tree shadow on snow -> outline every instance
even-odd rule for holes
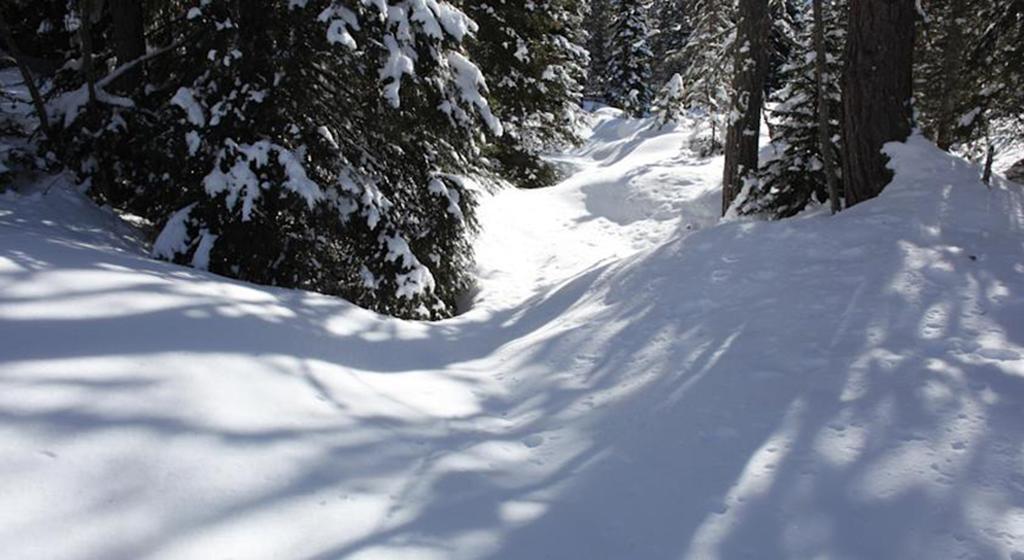
[[[73,389],[75,399],[30,409],[0,400],[1,425],[67,442],[129,434],[168,446],[196,445],[244,462],[283,447],[294,450],[294,460],[265,483],[181,514],[169,506],[155,531],[103,544],[103,558],[136,558],[301,502],[325,507],[318,527],[276,527],[299,543],[307,532],[339,533],[333,545],[296,557],[343,558],[360,554],[508,558],[897,558],[1004,557],[1022,544],[1018,513],[1024,509],[1021,360],[1010,355],[1024,340],[997,340],[1000,333],[1024,333],[1021,216],[986,216],[992,227],[953,227],[956,198],[921,197],[919,228],[871,205],[853,209],[832,224],[836,235],[822,239],[817,217],[777,224],[735,223],[693,234],[616,266],[596,268],[519,308],[426,325],[382,319],[325,297],[252,287],[130,256],[53,243],[0,253],[23,268],[0,273],[4,286],[0,391]],[[130,361],[171,356],[260,356],[268,369],[253,373],[254,386],[278,377],[281,389],[302,392],[334,411],[307,423],[270,416],[264,427],[217,424],[202,415],[104,411],[104,401],[158,396],[176,375],[132,379]],[[363,412],[317,366],[326,363],[361,373],[398,376],[443,369],[480,398],[472,412],[438,417]],[[77,510],[57,519],[22,520],[19,531],[36,522],[69,526],[108,522],[130,508],[152,506],[154,474],[127,453],[107,488],[94,489]],[[367,521],[326,514],[352,495],[383,494],[390,500],[361,531],[346,527]],[[75,287],[58,301],[45,290],[61,281],[55,263],[103,280]],[[77,371],[78,364],[106,356],[124,361],[108,376]],[[18,371],[38,362],[65,364],[68,370],[39,377]],[[507,359],[499,371],[485,373],[472,364],[502,350]],[[492,373],[507,391],[488,389]]]

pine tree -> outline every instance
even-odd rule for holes
[[[968,83],[976,84],[973,102],[959,120],[960,135],[976,144],[984,143],[986,147],[984,179],[991,177],[995,152],[1007,146],[1018,145],[1024,136],[1024,0],[986,0],[976,9],[977,17],[989,23],[971,51],[968,63],[969,72]]]
[[[915,53],[915,99],[922,130],[940,146],[973,157],[982,157],[990,162],[992,153],[1024,135],[1024,63],[1024,0],[929,0],[921,4],[926,15]],[[986,169],[986,177],[992,169]]]
[[[966,0],[931,0],[923,4],[927,17],[918,36],[915,63],[915,103],[921,128],[928,135],[943,149],[948,150],[955,142],[958,117],[969,103],[974,84],[965,80],[964,54],[976,29],[966,17],[968,8]]]
[[[761,165],[756,186],[746,196],[738,210],[743,214],[764,214],[776,219],[789,217],[799,212],[812,202],[825,203],[829,198],[825,173],[825,155],[822,150],[819,135],[820,102],[817,90],[816,69],[817,58],[814,40],[814,27],[807,12],[797,15],[800,33],[795,39],[789,60],[780,69],[781,89],[773,93],[771,99],[775,104],[770,114],[775,134],[769,159]],[[824,23],[827,57],[824,82],[830,119],[828,138],[833,162],[839,162],[840,150],[838,140],[842,106],[839,82],[842,71],[842,54],[845,32],[842,6],[830,1]],[[836,179],[842,179],[839,170],[834,169]]]
[[[607,95],[609,103],[620,108],[631,116],[644,116],[649,110],[652,97],[650,81],[651,73],[652,55],[648,41],[649,33],[647,14],[647,3],[643,0],[616,0],[614,19],[612,23],[607,73]]]
[[[814,53],[815,57],[815,74],[816,87],[815,92],[817,99],[818,148],[822,155],[823,170],[830,203],[830,209],[833,215],[841,211],[842,207],[838,158],[832,149],[836,138],[832,117],[834,113],[829,94],[829,89],[832,83],[833,77],[829,70],[830,49],[828,43],[829,34],[826,25],[825,5],[823,0],[812,0]]]
[[[92,140],[65,142],[64,151],[95,198],[138,213],[163,226],[154,246],[154,256],[248,281],[335,294],[382,313],[409,318],[443,318],[456,313],[456,299],[470,286],[471,236],[475,228],[473,195],[460,177],[475,170],[481,132],[503,132],[483,95],[485,79],[461,46],[476,25],[452,4],[409,1],[352,5],[339,0],[209,0],[182,12],[163,6],[178,24],[165,28],[169,36],[149,38],[156,44],[147,88],[129,100],[108,93],[112,76],[97,77],[97,103],[62,113],[66,137]],[[68,91],[59,105],[73,108],[83,89]]]
[[[660,0],[654,4],[653,10],[654,15],[653,34],[651,45],[654,61],[652,74],[654,83],[668,84],[676,74],[682,75],[686,70],[688,60],[684,57],[684,49],[688,42],[692,31],[691,5],[693,0]]]
[[[771,25],[771,29],[769,37],[768,72],[766,80],[766,96],[784,87],[782,76],[782,69],[791,60],[793,51],[797,48],[795,42],[803,30],[802,27],[807,23],[801,15],[809,8],[798,0],[769,0],[769,9]]]
[[[652,105],[653,113],[659,129],[668,125],[681,122],[685,114],[685,93],[683,89],[683,80],[681,74],[675,74],[666,84],[659,93]]]
[[[541,160],[539,153],[547,149],[567,147],[579,141],[577,133],[581,116],[581,102],[587,62],[582,25],[584,9],[581,0],[537,0],[526,5],[508,0],[469,0],[464,3],[467,13],[480,26],[470,50],[491,85],[489,96],[493,108],[505,127],[505,134],[486,152],[499,162],[499,172],[521,187],[540,187],[552,184],[556,178],[555,169]]]
[[[613,10],[612,0],[590,0],[589,9],[584,21],[584,27],[588,35],[586,44],[589,55],[589,62],[585,92],[589,98],[603,102],[607,101],[607,82],[610,33],[610,28]]]
[[[696,0],[693,6],[694,29],[682,54],[688,65],[686,71],[682,74],[686,108],[698,116],[696,137],[693,148],[705,155],[720,153],[727,124],[725,120],[731,98],[730,86],[732,63],[731,52],[734,39],[734,10],[731,3],[714,0]]]

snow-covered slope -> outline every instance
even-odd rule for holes
[[[692,161],[679,149],[687,131],[657,133],[604,111],[589,145],[563,159],[578,172],[553,190],[500,193],[485,202],[480,250],[481,286],[474,309],[455,320],[425,325],[381,318],[333,299],[306,293],[255,287],[145,259],[129,228],[59,188],[45,197],[8,195],[0,205],[0,544],[9,558],[512,558],[1010,558],[1024,558],[1024,197],[1019,186],[979,184],[977,170],[916,140],[893,148],[898,179],[881,198],[832,218],[814,214],[782,223],[733,222],[715,226],[717,161]]]

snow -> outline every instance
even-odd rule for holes
[[[389,58],[380,71],[380,79],[385,82],[383,94],[393,108],[400,107],[400,88],[403,75],[415,75],[414,60],[402,49],[393,35],[386,35],[384,38],[386,46],[389,52]]]
[[[499,136],[503,135],[503,126],[491,110],[489,103],[481,94],[481,90],[486,88],[485,80],[481,71],[476,65],[460,53],[452,51],[448,53],[448,61],[454,72],[455,81],[459,89],[460,95],[463,101],[475,107],[486,125],[494,135]]]
[[[397,275],[396,280],[396,296],[400,298],[406,298],[410,299],[431,292],[435,287],[435,280],[431,272],[417,258],[406,240],[398,236],[381,234],[380,240],[388,249],[385,260],[398,263],[409,272]]]
[[[977,181],[978,169],[917,139],[889,147],[897,179],[881,197],[833,217],[814,212],[783,222],[717,221],[721,159],[700,160],[681,149],[691,132],[680,126],[664,132],[606,109],[597,112],[588,144],[555,159],[573,175],[551,190],[497,192],[483,201],[478,252],[480,287],[470,312],[433,325],[382,318],[327,296],[250,285],[148,259],[135,230],[67,189],[0,197],[0,536],[5,557],[24,559],[233,558],[1019,558],[1024,545],[1024,192],[997,179],[990,190]]]
[[[242,203],[240,211],[242,220],[247,221],[251,219],[251,214],[256,200],[265,186],[255,172],[268,165],[271,156],[276,154],[276,160],[282,167],[285,172],[286,178],[283,184],[288,190],[302,197],[311,209],[324,195],[319,186],[308,177],[300,157],[287,148],[265,140],[249,144],[241,144],[228,140],[218,155],[218,160],[213,170],[203,179],[204,187],[208,194],[215,196],[223,192],[227,193],[225,201],[229,208],[234,209],[240,198]],[[235,159],[227,171],[223,171],[223,161],[230,156]]]
[[[184,87],[181,86],[169,103],[184,110],[189,123],[197,127],[204,127],[206,123],[205,113],[203,109],[195,98],[191,89]]]
[[[198,133],[194,131],[188,131],[185,136],[186,144],[188,148],[189,156],[195,156],[201,146],[202,140]]]
[[[85,106],[89,103],[89,96],[88,85],[84,84],[80,88],[62,94],[51,102],[48,107],[52,113],[49,117],[62,119],[64,129],[68,128],[75,122]],[[94,84],[94,90],[97,102],[113,106],[126,107],[132,107],[135,103],[130,99],[112,94],[103,89],[104,82]]]
[[[476,25],[471,19],[458,9],[446,3],[442,3],[435,0],[414,0],[408,3],[411,13],[410,20],[418,23],[429,36],[439,39],[443,38],[442,27],[444,32],[453,37],[458,42],[462,42],[466,35],[476,30]],[[394,20],[395,10],[388,14],[390,19]],[[400,13],[403,20],[406,16],[404,9]]]
[[[209,232],[208,230],[204,229],[200,232],[200,239],[198,243],[197,248],[191,263],[193,267],[199,270],[208,270],[210,258],[210,254],[216,243],[218,236]]]
[[[358,19],[355,13],[345,7],[332,5],[322,11],[318,16],[318,20],[324,22],[330,21],[328,28],[327,35],[328,41],[332,44],[341,44],[353,50],[358,47],[357,43],[349,32],[349,28],[357,31],[361,28]]]
[[[154,242],[151,254],[154,258],[173,259],[175,255],[187,252],[188,246],[188,221],[195,204],[191,204],[173,214]]]
[[[354,38],[348,31],[346,22],[340,19],[336,19],[331,22],[328,28],[328,41],[333,44],[342,44],[350,49],[355,50],[358,46]]]
[[[460,195],[458,190],[448,188],[446,184],[441,178],[435,177],[428,182],[428,190],[432,193],[445,198],[448,202],[448,206],[447,211],[461,223],[465,222],[465,216],[459,204],[460,200]],[[453,177],[449,179],[454,181],[459,179]]]

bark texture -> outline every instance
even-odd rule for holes
[[[912,73],[916,9],[913,0],[859,0],[850,3],[850,17],[843,87],[844,121],[843,166],[847,207],[877,196],[892,179],[892,173],[886,166],[889,160],[882,152],[883,146],[890,141],[905,141],[912,131],[913,111],[911,102],[913,87]]]
[[[744,187],[744,179],[757,172],[761,115],[764,87],[768,69],[768,53],[769,17],[768,0],[739,0],[738,17],[733,84],[734,95],[729,120],[725,149],[725,168],[723,178],[723,201],[722,210],[723,216]]]

